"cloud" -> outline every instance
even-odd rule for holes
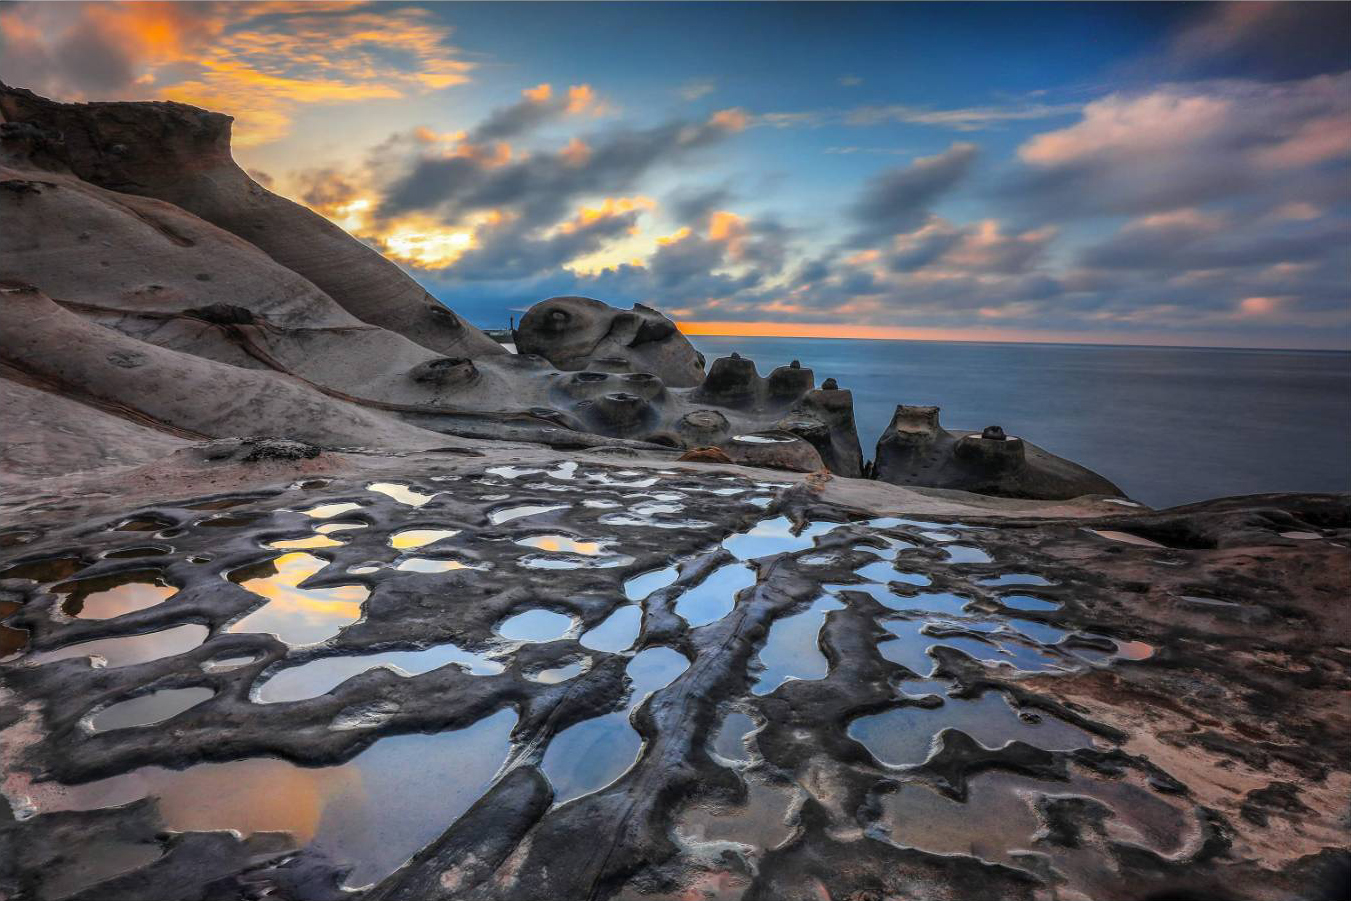
[[[248,146],[275,140],[287,134],[292,117],[300,106],[398,98],[466,83],[474,66],[448,44],[450,30],[436,22],[429,10],[414,7],[328,2],[309,3],[25,3],[8,5],[0,22],[0,78],[64,100],[109,99],[170,99],[229,113],[237,117],[236,146]]]
[[[713,79],[695,79],[687,82],[680,87],[677,92],[682,99],[692,102],[717,91],[717,82]]]
[[[1351,72],[1290,82],[1223,81],[1164,85],[1143,93],[1111,95],[1085,105],[1080,121],[1065,128],[1037,135],[1018,147],[1018,158],[1028,167],[1011,181],[1006,195],[1038,208],[1045,216],[1140,214],[1252,195],[1280,196],[1289,201],[1347,197],[1345,175],[1351,154]]]
[[[380,206],[380,215],[391,216],[413,211],[435,212],[449,219],[484,210],[511,209],[537,227],[556,221],[567,209],[589,195],[628,193],[640,178],[658,166],[671,163],[719,143],[745,126],[739,111],[722,111],[703,122],[674,121],[646,129],[615,129],[586,139],[589,152],[582,158],[566,151],[540,152],[497,165],[466,155],[429,154],[416,157],[402,174],[387,185]]]
[[[1348,62],[1347,34],[1351,34],[1351,5],[1344,3],[1232,2],[1202,5],[1195,16],[1172,37],[1163,61],[1171,75],[1193,77],[1223,77],[1241,73],[1248,77],[1279,80],[1303,78],[1345,70]]]
[[[544,83],[532,88],[523,90],[521,100],[514,104],[495,110],[471,132],[468,141],[476,144],[515,138],[553,120],[559,119],[569,114],[576,115],[594,108],[597,103],[595,92],[588,84],[573,86],[564,94],[556,93],[550,84]]]
[[[864,84],[864,79],[854,75],[845,75],[838,78],[837,82],[840,86],[849,87],[854,87]]]
[[[1077,104],[1050,104],[1036,103],[1010,106],[989,106],[934,110],[902,104],[860,107],[847,111],[843,116],[844,124],[856,126],[871,126],[894,123],[945,127],[960,131],[973,131],[986,130],[1010,122],[1038,120],[1074,114],[1082,108]]]
[[[933,203],[957,185],[969,172],[978,154],[978,147],[969,143],[954,143],[949,149],[935,156],[916,159],[908,166],[888,169],[870,179],[849,214],[859,227],[853,239],[855,244],[867,243],[878,238],[912,230],[923,223]]]

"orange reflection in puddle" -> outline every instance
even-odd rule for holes
[[[283,555],[270,562],[230,573],[230,578],[246,589],[267,599],[268,603],[231,625],[229,632],[270,632],[288,644],[306,644],[321,641],[336,634],[361,616],[361,605],[369,595],[369,591],[361,585],[345,585],[327,588],[299,588],[300,584],[324,568],[327,562],[311,554],[296,552]]]
[[[107,619],[154,606],[177,594],[178,589],[168,584],[157,571],[135,571],[113,575],[65,582],[54,587],[53,592],[64,596],[60,608],[67,615],[84,619]]]

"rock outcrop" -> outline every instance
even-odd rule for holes
[[[897,485],[945,488],[1003,497],[1037,499],[1067,499],[1084,495],[1121,496],[1121,490],[1104,477],[1014,436],[1008,436],[996,425],[979,432],[951,432],[940,426],[938,406],[898,405],[892,420],[878,441],[873,477]]]
[[[232,117],[173,102],[121,102],[70,104],[54,102],[22,89],[0,85],[0,110],[10,139],[23,138],[34,145],[32,159],[40,166],[69,170],[83,180],[120,193],[152,197],[171,203],[250,242],[285,267],[312,282],[359,320],[394,331],[436,352],[454,356],[483,356],[505,353],[498,344],[439,302],[399,267],[315,213],[262,187],[234,162],[229,150]]]
[[[658,376],[668,387],[685,388],[698,385],[704,378],[704,360],[671,320],[656,310],[637,303],[631,310],[619,310],[599,300],[576,296],[559,296],[535,304],[523,317],[513,336],[518,352],[541,355],[559,369],[567,371],[590,369],[618,372],[641,372]]]

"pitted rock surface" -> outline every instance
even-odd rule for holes
[[[751,898],[882,897],[1133,898],[1186,892],[1248,898],[1311,897],[1346,865],[1347,737],[1333,715],[1351,687],[1351,654],[1342,646],[1351,518],[1343,499],[1227,504],[1089,520],[888,517],[826,503],[810,488],[704,471],[562,459],[543,465],[452,464],[376,480],[337,477],[146,506],[74,525],[43,524],[0,549],[7,627],[23,637],[0,667],[8,861],[0,882],[11,897],[340,897],[348,884],[371,898]],[[117,585],[150,572],[176,591],[167,599],[104,620],[62,607],[73,585]],[[152,724],[93,730],[100,710],[191,687],[211,695]],[[372,801],[402,814],[387,836],[364,834],[346,786],[355,778]],[[1240,628],[1228,613],[1184,601],[1202,595],[1269,614],[1265,631]],[[346,668],[286,701],[268,695],[305,666]],[[317,821],[269,814],[273,794],[317,806]],[[213,786],[228,798],[204,812],[184,803],[188,786]],[[308,638],[291,644],[245,625],[262,614]],[[1321,535],[1317,542],[1281,539],[1293,524]],[[1114,532],[1149,539],[1153,547],[1103,537]]]

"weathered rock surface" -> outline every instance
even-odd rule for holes
[[[941,427],[938,407],[898,405],[892,420],[878,441],[873,477],[893,484],[954,489],[995,496],[1022,498],[1065,499],[1086,495],[1120,496],[1124,493],[1107,479],[1075,463],[1056,456],[1018,437],[1008,436],[997,425],[976,433],[953,433]]]
[[[550,298],[535,305],[523,316],[513,336],[518,351],[542,356],[559,369],[569,371],[588,369],[618,372],[640,372],[655,375],[669,387],[682,388],[694,387],[702,381],[704,360],[670,319],[653,309],[637,304],[630,310],[618,310],[601,301],[585,297],[564,296]]]
[[[1351,504],[1345,496],[1263,497],[1154,512],[1039,514],[1036,502],[925,497],[874,481],[868,510],[840,503],[857,481],[763,483],[749,469],[637,462],[626,468],[524,448],[493,462],[429,456],[334,456],[159,466],[150,482],[112,474],[54,505],[22,489],[23,528],[0,531],[0,587],[18,643],[0,666],[1,859],[0,888],[14,898],[340,898],[370,880],[369,899],[716,898],[1334,898],[1349,862],[1347,705],[1351,660],[1338,642],[1346,630]],[[172,598],[99,620],[71,605],[72,585],[113,586],[154,578],[175,589]],[[129,725],[91,729],[123,702],[188,689],[203,691],[195,705],[145,702]],[[283,641],[248,621],[272,609],[274,632],[326,624],[323,641]],[[201,498],[182,493],[187,478],[224,479],[233,487]],[[557,632],[515,633],[520,616],[558,618]],[[276,582],[299,557],[318,561],[308,581]],[[339,667],[317,683],[289,678],[306,667]],[[719,587],[742,558],[748,578]],[[1268,617],[1259,631],[1240,612],[1259,609]]]

